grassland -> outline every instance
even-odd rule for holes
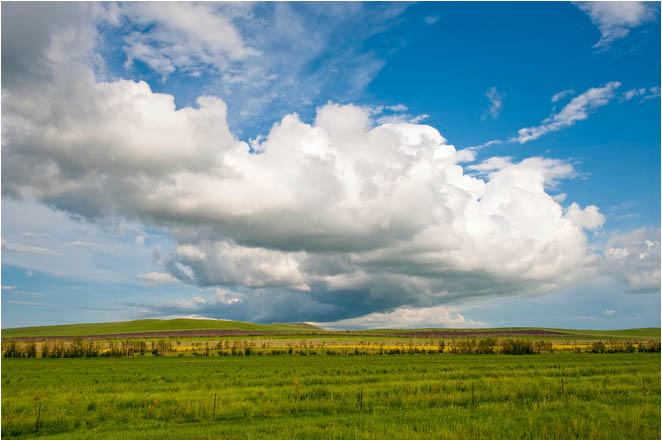
[[[244,438],[313,439],[317,438],[444,439],[660,439],[660,354],[554,354],[528,356],[486,355],[428,355],[332,357],[262,357],[67,359],[4,359],[2,369],[2,437],[6,439],[25,438],[154,438],[167,439]],[[36,423],[40,403],[40,423]]]
[[[257,325],[252,323],[181,319],[9,329],[2,330],[2,438],[175,439],[304,439],[308,438],[393,439],[660,439],[660,328],[609,331],[515,328],[468,330],[430,329],[411,330],[327,331],[304,324]],[[505,355],[508,342],[535,349],[528,355]]]
[[[300,335],[307,334],[312,338],[346,338],[357,337],[386,338],[397,336],[425,339],[427,335],[441,333],[443,338],[471,338],[471,334],[479,333],[523,333],[518,337],[531,339],[553,337],[557,340],[630,339],[644,338],[649,339],[661,339],[661,328],[643,328],[620,330],[582,330],[523,327],[465,329],[437,328],[407,329],[377,329],[357,331],[327,331],[306,323],[283,323],[261,324],[233,321],[189,319],[175,319],[169,320],[145,319],[124,322],[92,323],[2,329],[2,338],[71,337],[80,337],[94,335],[112,335],[136,333],[149,333],[203,330],[234,331],[249,331],[256,334],[265,333],[281,333],[280,339],[289,333]],[[536,332],[547,333],[554,333],[559,335],[537,335]]]

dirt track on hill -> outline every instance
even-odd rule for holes
[[[311,331],[305,332],[295,331],[241,330],[221,329],[181,330],[138,332],[79,336],[84,340],[130,339],[141,338],[173,338],[180,337],[184,338],[205,337],[260,336],[274,336],[278,335],[297,336],[318,335],[339,336],[384,337],[417,338],[471,338],[488,337],[561,336],[566,334],[561,332],[541,330],[527,330],[445,331],[389,332],[359,333],[343,331],[338,333],[325,331]],[[26,341],[35,340],[42,341],[72,340],[78,336],[36,336],[34,337],[14,337],[2,338],[6,341]]]

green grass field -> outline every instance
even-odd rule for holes
[[[118,322],[77,324],[2,329],[2,338],[23,337],[58,336],[77,336],[111,334],[141,332],[211,329],[261,331],[287,331],[298,332],[315,331],[319,329],[311,325],[301,323],[293,324],[287,323],[265,324],[257,324],[245,322],[217,320],[182,319],[163,320],[155,319],[147,319],[134,321]]]
[[[314,357],[264,357],[69,359],[4,359],[2,363],[2,435],[3,439],[28,438],[220,439],[227,438],[257,439],[261,438],[444,439],[660,439],[660,354],[558,354],[523,356],[489,355],[450,356],[446,355]],[[37,426],[38,404],[42,412]]]

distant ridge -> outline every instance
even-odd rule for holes
[[[46,326],[12,328],[2,329],[2,338],[59,336],[66,337],[93,335],[147,332],[196,330],[223,330],[303,332],[316,330],[321,332],[321,329],[307,323],[288,323],[256,324],[247,322],[201,319],[173,319],[169,320],[153,319],[144,319],[131,321],[100,323],[92,323]]]

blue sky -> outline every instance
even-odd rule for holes
[[[184,316],[255,321],[309,321],[329,327],[424,326],[538,326],[584,328],[622,328],[660,325],[660,8],[658,3],[170,3],[2,4],[2,327]]]

